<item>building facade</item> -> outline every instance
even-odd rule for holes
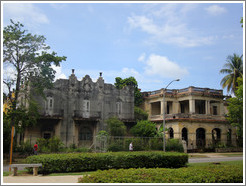
[[[33,144],[37,138],[50,138],[53,136],[58,136],[66,147],[74,143],[78,147],[91,147],[99,130],[106,130],[107,126],[105,121],[109,118],[115,116],[122,120],[127,125],[131,125],[134,121],[134,86],[127,86],[119,90],[114,85],[105,83],[101,73],[96,82],[93,82],[91,78],[87,75],[79,82],[72,69],[72,73],[68,79],[59,79],[55,81],[52,89],[45,89],[44,93],[46,98],[33,95],[33,96],[40,106],[40,118],[36,126],[26,129],[24,136],[24,141],[31,140]],[[19,100],[23,100],[25,95],[21,93]]]
[[[208,148],[214,145],[222,144],[236,146],[236,129],[229,124],[225,118],[226,113],[227,113],[225,96],[223,96],[223,90],[218,90],[205,88],[191,87],[193,86],[184,89],[174,90],[167,89],[165,92],[165,102],[163,105],[163,95],[164,91],[163,89],[149,92],[143,92],[144,102],[142,106],[143,109],[148,112],[150,121],[157,123],[158,127],[163,126],[163,107],[165,107],[166,134],[166,138],[174,138],[186,141],[187,149],[191,149]]]

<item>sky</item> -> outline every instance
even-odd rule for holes
[[[215,89],[222,89],[220,82],[224,75],[219,73],[226,61],[227,56],[235,54],[243,55],[243,30],[240,21],[243,16],[243,3],[222,2],[202,3],[198,1],[175,3],[159,2],[155,3],[151,2],[129,3],[110,2],[105,3],[59,2],[26,3],[22,2],[15,3],[2,1],[2,26],[10,25],[10,19],[21,22],[31,34],[45,35],[47,44],[60,56],[66,56],[67,60],[61,63],[61,67],[54,67],[57,72],[56,79],[70,77],[73,68],[79,81],[88,74],[95,83],[101,71],[106,83],[114,83],[116,77],[126,78],[132,76],[138,81],[138,87],[143,91],[152,91],[164,88],[173,80],[179,78],[180,80],[169,85],[168,89],[181,89],[191,86]],[[14,74],[12,69],[3,65],[3,77],[10,76]],[[224,95],[228,94],[225,89]]]

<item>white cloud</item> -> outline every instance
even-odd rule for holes
[[[144,62],[146,63],[145,72],[148,75],[157,75],[163,78],[180,78],[188,74],[188,71],[184,68],[180,66],[176,63],[172,61],[170,61],[167,57],[163,56],[155,55],[156,54],[151,54],[147,60]]]
[[[142,62],[143,60],[144,62],[146,54],[144,52],[143,55],[142,53],[138,59],[138,61]]]
[[[143,32],[149,34],[151,37],[147,43],[161,43],[175,45],[181,47],[194,47],[198,46],[207,45],[213,43],[214,37],[208,36],[201,36],[199,32],[196,32],[186,24],[185,18],[187,14],[191,12],[191,10],[195,9],[197,5],[186,5],[168,4],[164,5],[166,6],[156,7],[157,6],[152,7],[144,15],[133,15],[128,18],[128,23],[131,29],[139,29]]]
[[[67,7],[67,4],[63,3],[55,2],[56,3],[51,3],[50,6],[55,9],[59,10],[63,9]]]
[[[14,21],[18,21],[22,23],[25,22],[25,25],[34,27],[40,24],[48,24],[49,22],[49,20],[45,14],[37,7],[33,4],[27,3],[4,3],[3,6],[4,17],[9,19],[13,19]]]
[[[55,78],[55,80],[60,79],[67,79],[66,75],[62,72],[62,68],[63,67],[59,66],[52,65],[51,67],[56,71]]]
[[[206,10],[208,14],[216,16],[216,15],[220,15],[224,13],[226,13],[226,9],[223,7],[216,5],[212,5],[204,9]]]

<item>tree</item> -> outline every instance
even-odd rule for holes
[[[3,63],[15,69],[16,75],[14,79],[7,81],[8,85],[15,83],[15,98],[13,101],[13,110],[17,109],[16,108],[16,104],[20,90],[21,86],[24,82],[28,80],[32,80],[33,86],[37,92],[42,93],[42,90],[46,87],[50,87],[55,76],[55,70],[50,66],[53,64],[58,67],[61,61],[67,60],[65,56],[57,56],[55,52],[49,53],[50,47],[45,43],[46,39],[43,35],[33,35],[22,28],[25,26],[19,22],[15,23],[12,19],[11,24],[4,28],[3,33]]]
[[[235,93],[235,90],[236,92],[238,86],[237,79],[238,77],[242,77],[243,75],[243,64],[242,55],[240,56],[234,53],[233,55],[229,55],[227,58],[227,63],[225,63],[224,68],[220,70],[220,73],[224,74],[228,74],[221,80],[221,84],[223,88],[227,87],[227,91],[228,93],[230,92]]]
[[[136,106],[134,108],[134,116],[136,121],[143,120],[147,120],[148,118],[148,113],[143,110],[140,108]]]
[[[119,77],[116,77],[115,80],[115,84],[113,84],[117,87],[115,88],[121,89],[126,86],[129,85],[131,85],[135,87],[134,90],[134,98],[135,98],[134,100],[135,106],[140,106],[143,101],[141,92],[140,91],[138,88],[138,84],[135,78],[133,77],[131,77],[123,79]]]
[[[240,20],[241,26],[242,28],[243,26],[243,17],[241,17],[241,22]]]
[[[235,93],[236,97],[230,98],[228,100],[228,116],[226,117],[227,119],[231,124],[233,126],[237,128],[237,134],[239,142],[239,144],[243,145],[242,144],[243,138],[243,81],[242,77],[239,77],[237,81],[239,86]]]
[[[156,136],[157,133],[156,124],[147,120],[140,120],[142,121],[138,121],[136,125],[132,127],[130,131],[134,136],[143,137],[152,137]]]
[[[126,133],[126,127],[122,121],[121,121],[116,117],[112,117],[107,120],[106,121],[106,122],[108,126],[108,131],[111,136],[124,136]]]
[[[4,119],[9,122],[4,123],[4,125],[9,123],[17,129],[16,132],[23,132],[25,127],[35,124],[38,118],[38,108],[36,102],[33,101],[31,96],[35,93],[43,95],[43,89],[51,87],[55,76],[55,71],[51,65],[59,66],[60,62],[65,61],[66,57],[64,56],[60,57],[54,52],[50,52],[50,47],[45,43],[46,39],[43,35],[34,35],[30,33],[26,30],[24,30],[24,25],[19,22],[15,23],[12,19],[11,24],[3,28],[3,60],[5,67],[13,68],[15,72],[14,78],[10,79],[11,78],[4,79],[4,83],[8,86],[9,92],[12,86],[16,86],[13,92],[15,96],[11,101],[11,107],[6,115]],[[25,95],[28,93],[22,87],[26,87],[27,83],[31,83],[32,88],[31,90],[35,92],[30,92],[28,97],[29,107],[27,108],[18,106],[17,102],[19,95],[22,90]]]

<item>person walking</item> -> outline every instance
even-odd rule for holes
[[[132,141],[129,145],[129,151],[133,151],[133,146]]]
[[[38,145],[38,143],[36,142],[33,149],[34,149],[34,155],[37,155]]]

